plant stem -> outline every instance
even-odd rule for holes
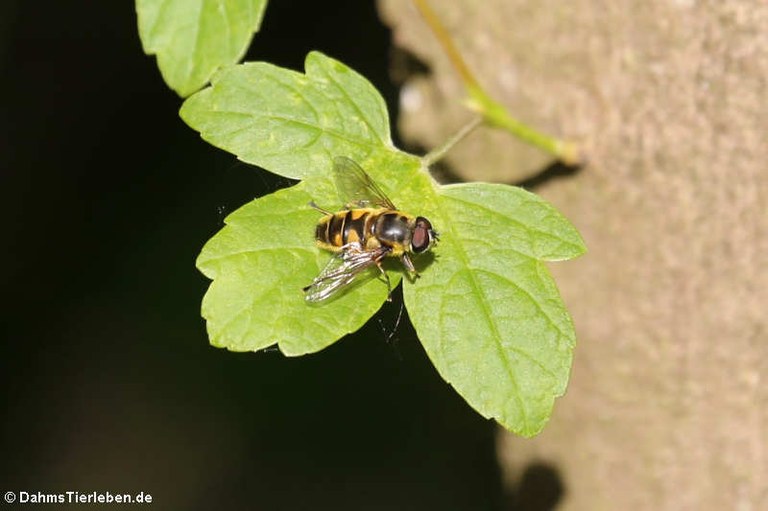
[[[456,144],[463,139],[485,120],[479,116],[474,118],[438,148],[434,149],[424,156],[422,158],[423,164],[428,167],[443,158],[446,153]]]
[[[582,164],[584,159],[579,144],[572,141],[560,139],[547,135],[512,117],[504,106],[490,97],[481,89],[469,89],[470,98],[468,104],[470,108],[480,113],[488,124],[508,131],[520,139],[544,150],[553,155],[568,166],[576,166]]]
[[[519,138],[552,154],[567,165],[574,166],[579,165],[583,159],[579,145],[574,142],[559,139],[542,133],[511,116],[504,106],[489,96],[482,87],[474,76],[454,44],[446,29],[430,6],[427,0],[412,0],[430,28],[463,81],[469,97],[469,106],[481,115],[483,120],[492,126],[506,130]],[[438,149],[429,153],[425,158],[433,162],[439,158],[466,134],[461,137],[454,137]]]
[[[441,22],[426,0],[413,0],[415,5],[436,37],[443,49],[461,77],[467,88],[480,88],[479,84],[462,57],[443,24]]]

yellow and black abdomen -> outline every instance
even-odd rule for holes
[[[402,212],[386,209],[361,208],[341,211],[321,218],[317,225],[315,237],[319,245],[324,249],[337,252],[350,243],[360,243],[362,250],[370,250],[384,246],[390,249],[389,255],[402,255],[407,249],[410,237],[412,218]]]
[[[362,208],[341,211],[321,218],[317,225],[315,237],[319,245],[326,250],[337,251],[350,243],[358,242],[364,247],[368,246],[368,242],[372,237],[372,226],[375,221],[375,217],[381,210],[369,208]]]

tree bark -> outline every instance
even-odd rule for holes
[[[551,266],[576,326],[578,341],[569,392],[556,402],[554,415],[543,433],[530,441],[499,432],[498,451],[510,494],[515,492],[530,467],[553,467],[563,489],[562,510],[677,510],[768,509],[768,270],[768,39],[768,3],[756,0],[623,0],[617,1],[433,0],[432,4],[480,82],[519,119],[557,135],[585,141],[590,162],[582,171],[559,177],[556,171],[538,175],[548,157],[500,132],[482,128],[449,154],[446,177],[531,184],[578,226],[590,251],[582,259]],[[399,131],[407,142],[431,149],[472,117],[462,104],[463,86],[418,13],[408,0],[380,0],[379,7],[397,45],[425,63],[429,72],[410,76],[403,82]]]

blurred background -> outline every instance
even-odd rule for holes
[[[209,282],[195,268],[194,261],[203,244],[222,226],[224,216],[244,203],[291,183],[244,164],[204,142],[177,117],[181,100],[163,84],[154,59],[142,54],[132,2],[3,2],[0,6],[0,53],[2,104],[0,123],[0,207],[5,228],[0,252],[4,301],[0,358],[2,389],[2,490],[150,492],[156,509],[342,509],[503,509],[505,505],[494,449],[494,424],[479,417],[442,381],[425,356],[406,319],[396,325],[399,297],[359,332],[316,355],[290,360],[275,351],[240,355],[210,347],[198,307]],[[302,71],[305,54],[315,48],[343,61],[372,81],[384,94],[395,116],[397,92],[389,77],[390,35],[371,2],[342,2],[335,11],[319,1],[272,1],[247,60],[265,60]]]

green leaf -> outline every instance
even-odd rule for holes
[[[318,351],[365,323],[386,298],[386,285],[374,277],[323,303],[306,304],[302,290],[321,270],[332,255],[317,248],[312,237],[319,214],[307,205],[312,200],[327,210],[339,210],[343,202],[331,181],[332,158],[345,155],[359,162],[402,211],[429,218],[442,237],[438,247],[414,260],[422,278],[405,278],[404,295],[409,314],[428,354],[443,377],[481,414],[526,437],[538,433],[549,418],[555,397],[565,392],[575,339],[573,326],[543,261],[570,259],[586,250],[577,232],[555,209],[531,193],[504,185],[476,184],[437,186],[416,157],[397,151],[390,141],[387,113],[380,95],[363,77],[319,52],[307,56],[305,75],[264,63],[247,64],[224,69],[213,78],[211,86],[186,100],[180,115],[207,140],[244,160],[285,176],[304,179],[301,184],[251,202],[228,217],[225,226],[204,248],[198,260],[199,269],[213,280],[202,304],[212,344],[238,351],[257,350],[276,344],[289,356]],[[398,260],[386,264],[394,286],[404,274]]]
[[[360,328],[380,307],[387,295],[386,284],[374,278],[360,284],[359,288],[316,306],[305,302],[302,287],[310,283],[330,259],[331,254],[315,247],[313,233],[319,214],[307,204],[317,196],[326,197],[334,194],[330,183],[317,180],[312,183],[308,181],[255,200],[234,212],[225,221],[227,225],[207,243],[197,260],[197,267],[213,281],[203,301],[202,313],[206,321],[211,344],[235,351],[255,351],[277,343],[285,355],[300,355],[321,350],[347,334]],[[393,287],[399,283],[400,273],[390,273]]]
[[[535,195],[515,187],[477,183],[442,187],[433,222],[440,231],[441,241],[436,250],[437,258],[416,283],[405,287],[405,300],[409,315],[429,356],[442,376],[482,415],[493,418],[512,431],[525,436],[533,436],[541,430],[551,414],[554,398],[563,394],[567,385],[575,339],[573,326],[555,285],[542,261],[574,258],[586,250],[576,230],[553,208]]]
[[[348,156],[362,164],[392,165],[392,158],[401,158],[390,139],[388,115],[384,101],[378,92],[366,79],[339,62],[317,52],[312,52],[306,57],[304,74],[261,62],[244,64],[224,69],[212,78],[212,85],[186,100],[180,113],[185,122],[201,133],[202,137],[215,146],[235,154],[239,159],[287,177],[298,178],[327,174],[332,158],[339,155]]]
[[[379,309],[387,295],[387,286],[372,273],[370,278],[337,297],[320,304],[307,304],[302,289],[318,275],[332,255],[315,247],[313,235],[320,214],[307,204],[313,200],[330,209],[342,209],[328,168],[327,175],[306,180],[292,187],[255,200],[226,217],[226,226],[207,243],[197,260],[198,269],[213,281],[203,300],[202,314],[206,321],[211,344],[235,351],[253,351],[277,344],[286,355],[300,355],[321,350],[349,333],[357,330]],[[435,189],[431,178],[421,170],[418,159],[398,153],[393,155],[394,167],[370,166],[369,172],[395,202],[416,211],[425,198],[435,199]],[[402,277],[400,261],[391,260],[385,263],[393,288],[398,285]]]
[[[334,60],[315,52],[307,55],[305,75],[264,63],[245,64],[226,69],[213,78],[212,86],[188,98],[180,115],[215,145],[235,153],[241,159],[286,176],[305,178],[299,185],[256,200],[227,217],[226,226],[205,246],[196,264],[213,282],[202,304],[212,344],[237,351],[257,350],[277,343],[284,354],[297,355],[318,351],[359,327],[377,311],[386,297],[386,285],[374,277],[329,302],[307,305],[301,288],[309,284],[331,258],[331,253],[316,248],[312,234],[320,215],[307,205],[312,200],[327,210],[340,210],[346,198],[340,198],[330,176],[333,157],[345,155],[358,161],[399,206],[417,209],[426,196],[436,196],[431,178],[422,169],[418,158],[394,149],[389,138],[388,117],[384,102],[373,86],[358,74]],[[398,260],[384,264],[395,287],[403,276]]]
[[[181,96],[185,97],[204,86],[218,68],[233,64],[240,60],[249,46],[253,33],[258,32],[268,0],[228,0],[224,2],[217,0],[135,0],[140,36],[146,55],[157,55],[158,65],[165,82]]]

